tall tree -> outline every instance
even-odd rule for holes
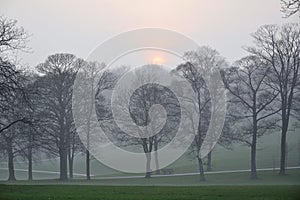
[[[98,120],[92,117],[93,110],[95,109],[95,104],[94,100],[98,93],[100,93],[104,90],[108,90],[114,86],[116,77],[110,72],[106,71],[104,63],[94,62],[86,62],[80,69],[77,74],[77,79],[75,83],[75,88],[77,92],[75,96],[81,95],[80,98],[73,98],[73,106],[77,108],[75,116],[79,115],[84,117],[77,118],[76,126],[82,133],[80,138],[85,148],[81,149],[86,153],[86,176],[87,180],[91,180],[90,171],[90,151],[96,147],[95,143],[95,138],[99,139],[92,130],[98,126]]]
[[[89,82],[86,85],[86,87],[89,87],[89,92],[90,98],[82,98],[82,101],[89,101],[90,99],[94,100],[96,95],[96,89],[98,89],[98,92],[111,88],[114,85],[115,81],[115,77],[111,74],[107,72],[105,72],[100,75],[101,70],[104,70],[106,64],[102,63],[94,62],[90,62],[85,65],[85,66],[81,68],[80,74],[86,78],[83,78]],[[98,124],[98,122],[92,121],[92,117],[91,117],[93,109],[94,109],[94,102],[86,102],[82,104],[89,106],[83,110],[87,111],[86,128],[84,129],[86,132],[86,146],[85,150],[86,154],[86,176],[87,180],[91,180],[90,171],[90,152],[91,144],[90,146],[91,140],[91,127],[99,125]],[[98,75],[99,76],[101,76],[98,83],[96,83]]]
[[[198,161],[200,177],[200,181],[205,181],[204,170],[203,165],[203,161],[198,154],[200,150],[209,124],[207,120],[210,118],[211,98],[207,85],[203,76],[205,73],[210,72],[216,69],[221,69],[227,66],[225,59],[214,49],[207,46],[203,46],[195,51],[186,52],[185,57],[188,62],[184,64],[179,65],[176,69],[179,75],[187,80],[190,84],[196,96],[194,104],[198,117],[198,122],[193,122],[196,126],[197,133],[193,144],[194,149],[197,153],[196,156]]]
[[[45,74],[38,80],[39,88],[39,92],[42,94],[40,100],[40,106],[44,108],[42,111],[43,120],[42,124],[46,133],[44,140],[44,146],[53,154],[59,155],[60,159],[60,180],[64,181],[68,179],[67,173],[68,169],[67,170],[68,151],[70,147],[70,135],[73,121],[71,113],[71,104],[73,84],[78,70],[84,62],[83,60],[77,59],[74,55],[65,53],[55,54],[48,57],[45,62],[38,65],[37,68],[40,73]]]
[[[300,31],[299,24],[286,24],[282,26],[272,25],[266,25],[259,28],[253,35],[255,46],[247,48],[250,53],[258,57],[272,67],[268,76],[268,80],[269,86],[273,88],[279,92],[281,112],[281,152],[280,171],[280,175],[285,175],[286,151],[286,142],[287,132],[290,120],[291,112],[293,108],[293,103],[295,100],[295,90],[299,82],[299,76],[300,60],[299,56],[300,52]]]
[[[27,73],[26,76],[27,80],[25,86],[26,89],[27,105],[23,106],[22,108],[26,114],[28,119],[26,124],[22,124],[18,128],[22,130],[20,136],[23,142],[22,155],[24,158],[28,160],[28,180],[33,180],[33,174],[32,170],[33,166],[33,161],[39,157],[33,155],[37,154],[41,149],[41,145],[42,131],[40,131],[41,128],[39,122],[40,116],[38,116],[39,112],[38,101],[39,95],[37,91],[36,80],[38,79],[38,75],[34,73]]]
[[[270,72],[271,68],[268,64],[262,62],[260,58],[253,56],[248,56],[236,62],[232,68],[230,68],[225,76],[225,85],[231,95],[230,103],[239,108],[239,111],[230,115],[235,115],[235,120],[240,122],[240,131],[241,135],[240,140],[246,142],[246,144],[250,146],[251,150],[251,160],[250,164],[251,168],[251,173],[250,175],[251,179],[257,179],[256,166],[257,142],[257,138],[263,134],[277,122],[277,119],[267,121],[271,116],[279,112],[281,108],[276,108],[274,101],[277,97],[279,93],[275,89],[271,88],[265,83],[267,80],[267,76]]]
[[[26,50],[26,41],[28,36],[22,27],[17,26],[17,20],[11,20],[7,19],[1,15],[0,20],[0,114],[0,136],[1,146],[0,148],[4,148],[7,153],[8,158],[9,180],[15,180],[14,171],[14,165],[13,161],[15,156],[19,150],[16,144],[17,144],[20,138],[12,129],[17,124],[21,122],[26,122],[26,118],[20,106],[25,102],[25,94],[23,81],[25,76],[23,75],[22,71],[17,68],[15,60],[16,60],[16,53],[21,50]],[[20,104],[15,104],[18,102]]]

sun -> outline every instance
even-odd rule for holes
[[[165,61],[166,60],[162,57],[160,56],[156,56],[152,58],[152,63],[155,64],[163,64]]]

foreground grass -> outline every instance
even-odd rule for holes
[[[19,199],[26,200],[47,200],[54,199],[58,200],[69,199],[78,199],[82,200],[87,199],[91,199],[124,200],[142,200],[140,199],[149,200],[153,200],[164,199],[162,200],[175,199],[182,200],[186,199],[191,200],[191,199],[216,200],[231,199],[229,200],[241,199],[245,200],[250,199],[281,200],[279,199],[290,200],[300,199],[300,186],[208,186],[186,187],[160,187],[154,186],[142,187],[136,186],[132,187],[124,186],[99,186],[59,185],[0,185],[0,199],[15,200]]]
[[[300,199],[300,169],[288,170],[286,176],[278,176],[278,172],[269,171],[259,172],[258,174],[260,178],[257,180],[249,180],[249,173],[208,174],[206,177],[208,181],[200,183],[198,176],[159,177],[147,179],[143,178],[119,179],[103,180],[99,179],[95,179],[88,181],[80,179],[76,179],[65,182],[61,182],[57,180],[44,180],[7,182],[7,181],[0,182],[0,200],[4,199],[9,200],[32,200],[43,199],[47,200],[78,199],[125,200],[140,200],[177,199],[183,200],[187,199],[218,200],[229,199],[231,200],[244,199],[242,200],[253,199],[277,200],[282,199],[289,200]]]

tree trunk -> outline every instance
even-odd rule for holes
[[[256,145],[252,144],[251,147],[251,171],[250,178],[253,179],[257,179],[256,163]]]
[[[202,160],[199,156],[198,159],[199,170],[200,176],[200,182],[205,181],[205,178],[203,164]]]
[[[10,181],[14,181],[16,180],[14,172],[14,157],[12,147],[12,143],[10,142],[8,142],[8,146],[7,150],[8,156],[8,162],[9,176],[8,180]]]
[[[73,162],[74,158],[72,154],[71,149],[69,149],[68,154],[68,160],[69,164],[68,162],[69,166],[69,178],[72,179],[73,179]]]
[[[160,173],[159,165],[158,156],[158,143],[156,135],[154,138],[154,149],[155,153],[154,151],[155,160],[156,174],[159,175]]]
[[[288,165],[288,155],[289,151],[288,142],[286,142],[286,156],[285,157],[286,161],[285,159],[286,166],[285,166],[287,169]]]
[[[33,180],[32,169],[32,148],[30,145],[28,148],[28,180]]]
[[[198,154],[197,156],[199,169],[200,177],[200,182],[205,181],[205,178],[203,164],[202,160],[199,156],[202,143],[201,132],[201,110],[200,106],[201,104],[200,93],[198,90],[197,94],[198,106],[199,112],[198,129],[198,135],[199,139],[197,140],[199,140],[197,146],[197,154]]]
[[[151,172],[146,172],[145,178],[151,178]]]
[[[88,180],[92,179],[90,177],[90,154],[88,148],[86,151],[86,176],[87,180]]]
[[[67,153],[65,148],[61,148],[60,151],[60,180],[62,181],[66,181],[68,179],[67,168]]]
[[[253,116],[253,131],[252,135],[251,152],[251,171],[250,178],[253,179],[257,179],[256,162],[256,153],[257,137],[257,119],[255,113]],[[257,110],[253,111],[256,112],[256,111]]]
[[[144,154],[146,155],[146,173],[145,178],[151,178],[151,152],[149,153]]]
[[[72,179],[73,179],[73,160],[71,157],[69,160],[69,178]]]
[[[212,167],[212,152],[211,150],[208,154],[207,161],[207,171],[211,171]]]
[[[288,126],[286,120],[283,120],[282,125],[281,143],[281,153],[280,166],[280,170],[279,175],[285,175],[285,171],[286,157],[286,137]]]
[[[91,120],[92,110],[94,109],[93,106],[95,104],[91,103],[89,107],[89,112],[87,120],[87,136],[86,134],[87,139],[86,156],[86,179],[89,180],[91,179],[90,174],[90,151],[89,153],[90,147],[90,132]],[[91,84],[91,99],[93,99],[95,98],[94,89],[95,91],[94,84],[94,79],[92,79]]]
[[[90,145],[90,117],[88,118],[87,131],[88,131],[87,134],[87,142],[86,157],[86,179],[88,180],[92,179],[90,177],[90,151],[89,153]]]

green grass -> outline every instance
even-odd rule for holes
[[[182,200],[186,199],[190,200],[194,199],[213,200],[227,199],[234,200],[241,199],[245,200],[250,199],[281,200],[279,199],[290,200],[300,199],[300,186],[212,186],[208,187],[204,186],[192,187],[159,187],[153,186],[145,187],[137,186],[133,187],[119,186],[89,186],[67,185],[62,186],[60,185],[37,185],[33,186],[25,185],[0,185],[0,199],[15,200],[19,199],[26,200],[47,200],[54,199],[58,200],[71,199],[78,199],[82,200],[86,199],[117,200],[155,200],[161,199],[166,200],[170,199],[175,200]]]
[[[107,180],[95,179],[88,181],[80,179],[76,179],[63,182],[54,179],[50,180],[20,181],[10,182],[4,181],[0,182],[0,200],[4,199],[9,200],[33,200],[37,199],[41,200],[79,199],[124,200],[133,200],[137,199],[141,200],[170,199],[178,199],[182,200],[187,199],[219,200],[228,199],[233,200],[241,199],[245,200],[250,199],[254,199],[277,200],[281,199],[288,200],[300,199],[300,169],[295,169],[291,170],[287,170],[287,176],[279,176],[277,171],[268,171],[258,172],[259,180],[249,180],[249,173],[244,173],[209,174],[206,176],[207,181],[203,182],[199,182],[199,176],[158,177],[147,179],[143,178],[125,179],[115,179]]]

